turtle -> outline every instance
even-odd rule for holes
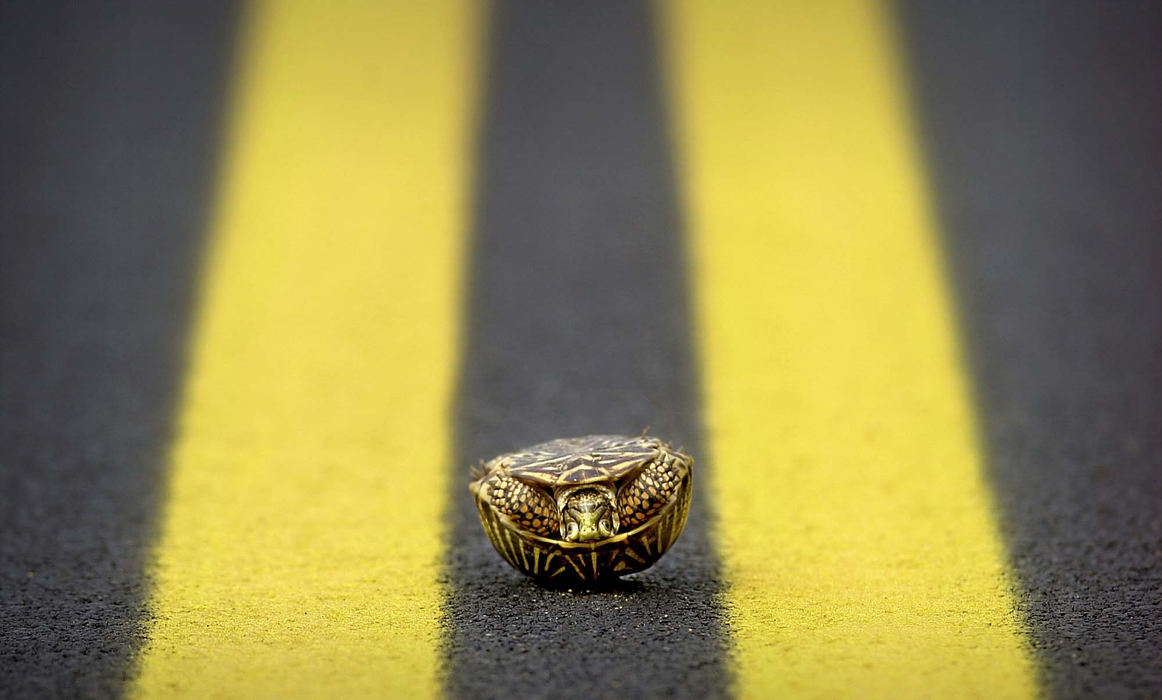
[[[644,435],[636,437],[617,435],[592,435],[552,440],[495,457],[484,465],[469,486],[485,531],[498,553],[513,567],[542,583],[596,585],[649,568],[672,546],[684,528],[692,498],[693,458],[658,438]]]

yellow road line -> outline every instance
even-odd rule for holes
[[[152,629],[134,691],[137,696],[246,697],[418,697],[438,695],[440,584],[449,428],[447,415],[456,361],[460,264],[465,215],[475,13],[469,1],[369,2],[299,0],[262,3],[251,12],[224,181],[172,466],[170,494],[156,563]]]
[[[688,194],[715,497],[734,640],[738,689],[742,697],[1022,697],[1036,694],[1034,673],[1009,585],[982,467],[946,293],[887,18],[877,5],[853,0],[722,2],[680,0],[666,8]]]

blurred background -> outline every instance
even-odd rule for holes
[[[1055,697],[1150,697],[1162,694],[1162,53],[1162,4],[1155,2],[627,2],[119,2],[0,2],[0,694],[6,697],[337,694],[474,697],[1044,695]],[[657,567],[614,590],[585,595],[540,589],[504,566],[483,537],[465,487],[470,464],[540,440],[590,433],[638,433],[645,427],[697,455],[700,491],[683,541]]]

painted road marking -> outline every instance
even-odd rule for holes
[[[671,49],[691,224],[714,495],[728,591],[740,696],[893,697],[1034,696],[1035,676],[1013,599],[985,482],[948,299],[887,19],[877,5],[857,1],[716,3],[682,0],[669,7]]]
[[[299,1],[261,4],[252,12],[212,251],[172,466],[172,483],[155,570],[154,620],[134,691],[140,696],[233,696],[420,697],[438,694],[440,584],[449,435],[448,415],[457,350],[458,320],[476,13],[467,0],[410,3]]]

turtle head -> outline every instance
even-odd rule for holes
[[[561,537],[567,542],[587,542],[608,539],[617,533],[619,525],[613,490],[606,487],[590,486],[570,490],[559,497]]]

